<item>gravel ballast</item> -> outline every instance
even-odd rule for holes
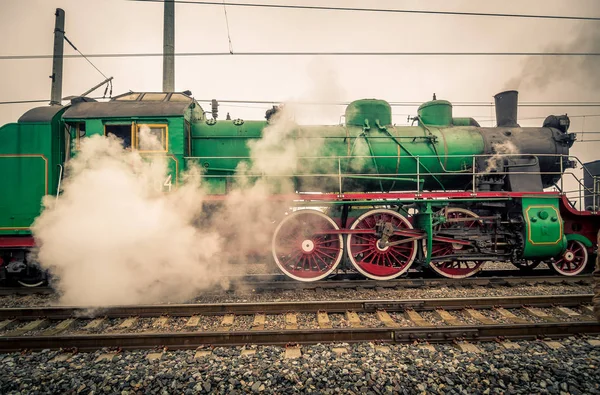
[[[243,355],[240,347],[220,347],[212,349],[209,355],[195,359],[195,351],[166,351],[160,360],[147,361],[147,354],[161,351],[122,351],[111,361],[95,362],[103,351],[75,354],[71,359],[61,362],[51,362],[60,352],[47,350],[35,353],[0,355],[3,372],[0,378],[0,393],[13,394],[80,393],[85,394],[171,394],[222,393],[232,394],[251,393],[279,394],[298,393],[353,393],[392,394],[435,393],[440,394],[505,393],[596,394],[600,394],[600,347],[591,345],[586,338],[568,338],[558,342],[563,346],[555,350],[542,341],[518,342],[520,349],[506,349],[498,343],[477,343],[481,353],[464,352],[451,344],[435,345],[435,352],[418,345],[391,345],[379,348],[371,344],[334,344],[302,346],[302,355],[295,359],[284,359],[284,348],[273,346],[256,347],[253,355]]]
[[[311,301],[326,300],[330,301],[390,299],[458,298],[512,296],[585,294],[593,293],[591,285],[569,284],[523,284],[508,287],[504,286],[475,286],[471,287],[453,286],[437,286],[426,288],[400,288],[362,289],[350,288],[313,290],[309,289],[287,290],[276,290],[260,292],[250,289],[243,292],[209,292],[198,296],[191,300],[185,301],[166,301],[162,303],[245,303],[291,301]],[[9,296],[0,296],[0,308],[39,307],[60,305],[60,300],[54,295],[29,295],[25,296],[11,295]]]

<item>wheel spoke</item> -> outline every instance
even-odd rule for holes
[[[417,242],[413,241],[405,244],[381,248],[378,244],[378,236],[372,233],[366,234],[350,233],[347,238],[347,245],[348,255],[353,266],[362,274],[373,279],[384,280],[395,278],[407,271],[414,260],[416,253]],[[399,213],[386,209],[374,209],[359,216],[352,225],[351,230],[375,231],[377,223],[391,224],[394,230],[412,229],[410,222]],[[390,243],[404,239],[405,237],[395,235],[389,238]]]
[[[439,274],[445,277],[454,278],[463,278],[471,276],[479,271],[484,262],[478,261],[465,261],[454,259],[450,257],[443,259],[443,257],[464,253],[468,253],[472,247],[468,246],[461,246],[457,248],[450,242],[440,241],[432,241],[432,259],[436,259],[430,263],[430,267]],[[466,221],[446,222],[438,226],[434,234],[438,233],[446,229],[464,229],[466,230],[479,228],[482,224],[480,220],[470,220]],[[477,214],[465,209],[457,208],[446,208],[444,213],[447,219],[454,219],[477,218]],[[426,240],[423,241],[424,249],[426,246]]]
[[[559,274],[567,276],[573,276],[582,272],[585,268],[588,262],[588,253],[586,247],[581,242],[574,240],[569,240],[565,251],[561,256],[554,259],[549,265],[549,267]]]
[[[272,245],[273,256],[276,263],[284,274],[301,281],[314,281],[322,279],[332,273],[340,263],[343,252],[342,247],[343,237],[339,234],[322,234],[340,229],[335,222],[324,214],[315,210],[300,210],[286,217],[278,226],[273,236]]]

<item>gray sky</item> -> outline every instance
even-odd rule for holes
[[[493,94],[519,83],[520,101],[600,101],[600,60],[584,63],[578,58],[543,58],[529,63],[526,57],[339,56],[335,57],[255,57],[218,56],[176,58],[176,90],[190,89],[197,99],[298,100],[348,101],[360,98],[374,97],[392,101],[427,101],[435,91],[438,97],[452,101],[492,101]],[[490,51],[539,52],[553,50],[599,52],[600,22],[381,13],[241,8],[229,6],[227,10],[234,52],[279,51]],[[55,7],[66,11],[66,34],[84,54],[162,52],[162,4],[131,2],[123,0],[0,0],[0,55],[51,54],[52,49]],[[297,0],[295,4],[488,12],[600,16],[600,2],[596,0],[530,0],[526,1],[432,0],[424,1],[406,0],[349,1],[337,0]],[[178,5],[176,9],[176,52],[228,52],[228,41],[223,6]],[[0,101],[50,98],[51,59],[35,60],[0,60]],[[162,60],[158,58],[92,58],[93,62],[106,74],[115,77],[113,95],[129,91],[160,91],[162,87]],[[65,63],[63,96],[80,94],[104,78],[83,59],[66,59]],[[519,110],[520,125],[540,127],[543,119],[527,119],[566,112],[570,115],[600,114],[600,108],[523,108]],[[344,107],[309,108],[299,115],[299,121],[337,123]],[[228,111],[235,118],[262,119],[268,105],[220,106],[221,117]],[[473,116],[483,125],[492,126],[493,107],[455,107],[455,116]],[[0,124],[12,122],[35,104],[0,105]],[[585,160],[600,159],[600,142],[577,143],[571,152]],[[571,131],[600,131],[600,117],[573,118]],[[415,115],[416,108],[394,107],[394,123],[405,124],[407,114]],[[548,78],[534,84],[529,80],[546,74]],[[282,4],[282,0],[256,0]],[[600,133],[586,137],[600,140]],[[65,45],[66,54],[76,53]],[[580,31],[593,32],[584,37]]]

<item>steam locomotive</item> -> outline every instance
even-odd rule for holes
[[[275,192],[272,197],[289,200],[289,212],[273,229],[271,254],[275,264],[286,276],[299,281],[319,281],[343,269],[353,269],[370,279],[387,280],[401,276],[410,269],[431,270],[444,277],[463,278],[477,274],[487,261],[509,261],[523,270],[530,270],[543,261],[560,274],[570,276],[580,274],[597,251],[596,234],[600,227],[600,215],[597,205],[598,175],[587,172],[594,185],[583,192],[595,203],[584,210],[575,207],[561,188],[563,176],[578,164],[568,152],[575,140],[566,115],[547,117],[541,127],[520,127],[517,122],[517,91],[505,91],[495,96],[497,127],[482,127],[472,118],[453,117],[451,102],[435,99],[420,106],[412,126],[395,127],[388,102],[371,99],[353,101],[346,107],[344,124],[333,126],[295,126],[284,142],[298,147],[292,174],[286,175],[294,185],[292,195]],[[193,164],[203,167],[202,181],[216,203],[233,189],[240,163],[252,161],[250,148],[277,120],[277,107],[269,111],[263,121],[217,120],[217,103],[213,101],[212,117],[186,92],[129,92],[102,103],[86,97],[75,98],[70,105],[41,107],[28,111],[16,122],[0,127],[0,172],[4,181],[0,201],[0,277],[32,286],[44,282],[44,272],[28,259],[27,251],[36,245],[29,226],[40,213],[40,201],[44,195],[59,195],[65,162],[78,151],[80,140],[93,135],[116,135],[127,149],[138,150],[141,155],[163,155],[168,159],[169,173],[164,185],[166,191],[179,185],[182,173]],[[141,129],[149,130],[161,146],[149,153],[139,144]]]

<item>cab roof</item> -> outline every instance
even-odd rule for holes
[[[110,118],[147,117],[158,117],[183,116],[187,109],[194,102],[193,98],[186,94],[178,92],[130,92],[115,97],[107,102],[83,101],[75,101],[65,112],[62,118],[69,119]]]
[[[38,107],[29,110],[22,115],[18,120],[19,123],[30,122],[51,122],[55,115],[65,107],[57,105],[50,106]]]

